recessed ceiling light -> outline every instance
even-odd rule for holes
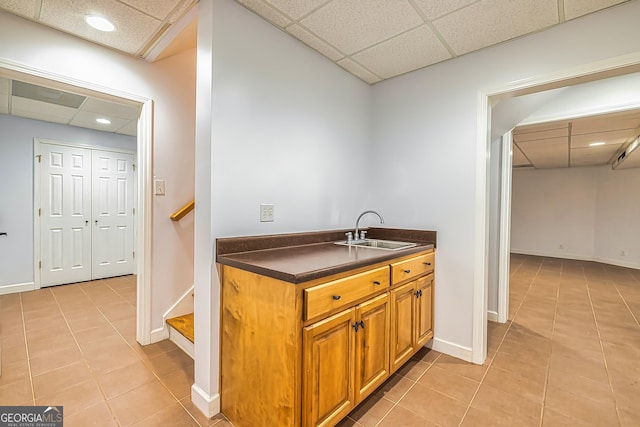
[[[115,28],[114,24],[107,19],[103,17],[94,15],[85,15],[85,21],[92,27],[100,31],[109,32],[113,31]]]
[[[111,122],[111,121],[107,119],[103,118],[97,118],[96,121],[97,122],[101,124],[107,125],[112,123]]]
[[[594,143],[590,143],[589,146],[592,147],[605,145],[605,142],[592,142]]]

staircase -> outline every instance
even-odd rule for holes
[[[166,321],[169,332],[169,339],[184,351],[192,358],[194,358],[194,316],[193,312],[188,314],[167,319]]]

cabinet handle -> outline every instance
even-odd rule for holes
[[[405,272],[404,273],[408,274],[412,271],[408,269],[403,271]]]
[[[425,265],[430,266],[431,266],[431,262],[424,262]]]
[[[332,299],[338,301],[336,300],[340,300],[341,296],[339,295],[334,295],[333,294]]]
[[[361,329],[364,329],[365,328],[365,324],[364,321],[361,320],[359,323]]]
[[[417,291],[417,289],[414,293],[415,297],[418,298],[420,297],[420,291]]]
[[[359,327],[359,322],[355,322],[352,326],[355,332],[357,332]]]
[[[377,286],[381,285],[381,282],[377,281],[374,281],[373,284]]]
[[[421,290],[419,290],[419,297],[422,297],[423,295],[423,291]]]
[[[6,236],[9,235],[5,232],[0,232],[0,236]]]

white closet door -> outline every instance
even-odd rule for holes
[[[46,286],[90,280],[91,276],[91,194],[91,150],[47,144],[41,144],[41,263],[41,286]]]
[[[134,273],[133,254],[133,192],[134,186],[133,155],[106,151],[93,150],[92,159],[93,207],[92,278],[96,279]]]

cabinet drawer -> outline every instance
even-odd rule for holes
[[[389,269],[386,265],[377,269],[350,276],[306,289],[304,291],[304,319],[308,320],[342,307],[345,307],[357,300],[364,298],[376,292],[389,287],[390,282]]]
[[[391,270],[392,284],[396,284],[412,278],[420,276],[431,272],[434,270],[435,262],[435,252],[430,252],[430,253],[392,264],[391,265]]]

